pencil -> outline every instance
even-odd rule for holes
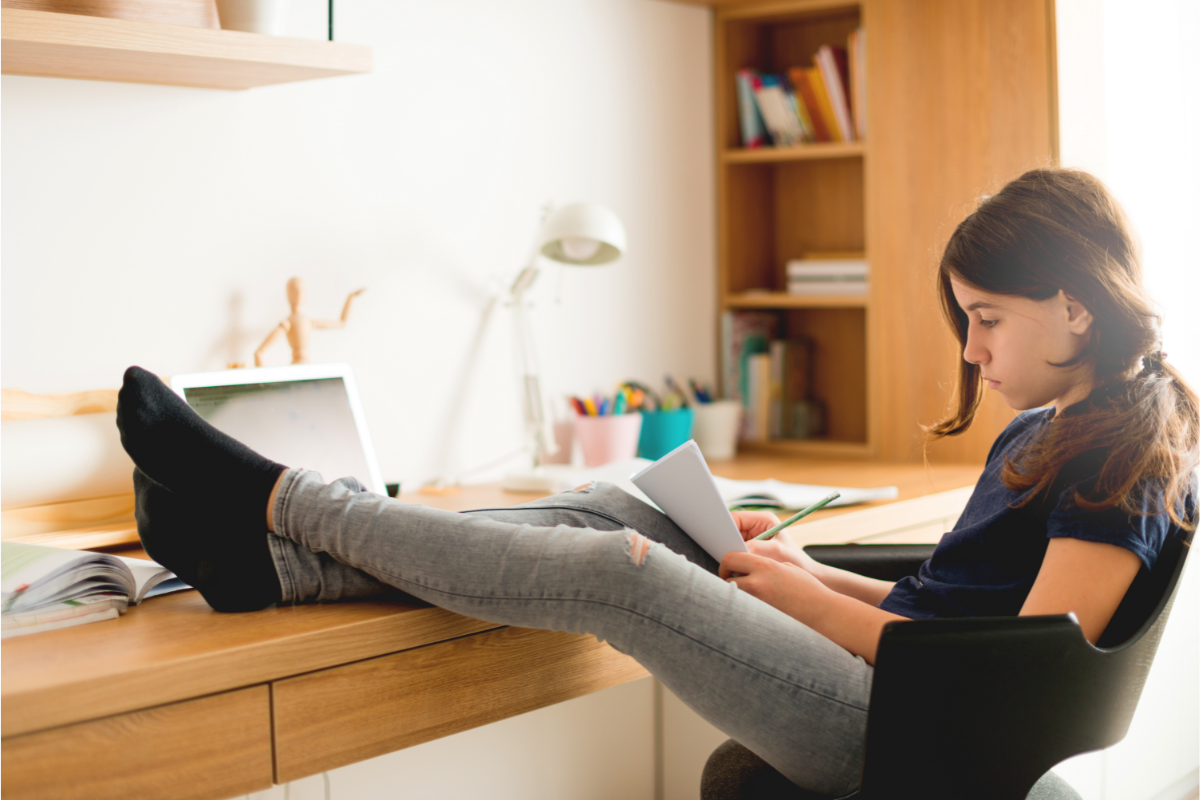
[[[804,517],[820,509],[826,505],[840,497],[840,492],[835,491],[814,504],[802,510],[796,514],[754,538],[755,541],[768,540],[774,537],[777,533],[790,526]]]

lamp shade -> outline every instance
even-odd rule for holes
[[[563,264],[591,266],[608,263],[620,257],[626,248],[626,233],[623,225],[617,216],[607,208],[589,203],[574,203],[554,210],[544,222],[539,235],[538,252],[547,258]]]

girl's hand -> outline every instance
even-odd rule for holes
[[[729,552],[722,561],[718,573],[721,578],[735,584],[738,588],[797,619],[803,620],[802,614],[819,593],[827,591],[815,577],[796,565],[749,553]]]
[[[738,528],[751,553],[784,563],[790,563],[803,569],[821,580],[826,568],[803,552],[802,548],[791,539],[786,529],[768,541],[751,541],[757,536],[778,524],[780,520],[771,511],[735,511],[731,513]]]
[[[781,520],[774,514],[767,510],[747,511],[740,510],[730,512],[744,541],[752,539],[778,524]]]
[[[799,567],[823,582],[828,568],[816,561],[804,552],[801,546],[794,541],[785,529],[769,540],[763,541],[747,541],[746,543],[751,553],[783,563],[787,563]]]

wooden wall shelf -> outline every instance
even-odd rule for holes
[[[724,304],[726,308],[741,309],[793,309],[816,308],[866,308],[868,299],[865,294],[851,295],[801,295],[778,292],[749,292],[726,296]]]
[[[773,163],[802,160],[850,158],[863,156],[865,152],[864,142],[845,143],[818,143],[787,147],[764,147],[753,149],[737,148],[725,150],[721,155],[723,162],[727,164],[750,164]]]
[[[156,23],[4,8],[2,12],[2,73],[7,74],[184,86],[233,90],[327,77],[366,73],[372,69],[372,52],[368,46],[268,36],[237,31],[206,29]]]

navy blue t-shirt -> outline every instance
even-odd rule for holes
[[[1073,502],[1077,485],[1087,497],[1107,453],[1094,450],[1072,461],[1062,470],[1045,501],[1012,508],[1023,495],[1006,487],[1000,476],[1005,464],[1052,423],[1054,408],[1027,411],[1011,422],[993,445],[983,473],[953,530],[943,536],[932,557],[921,566],[917,577],[908,577],[898,582],[879,607],[884,610],[910,618],[1018,615],[1041,567],[1050,538],[1065,537],[1116,545],[1130,550],[1139,557],[1145,570],[1150,570],[1168,537],[1181,533],[1165,514],[1132,517],[1116,508],[1095,512],[1083,511]]]

